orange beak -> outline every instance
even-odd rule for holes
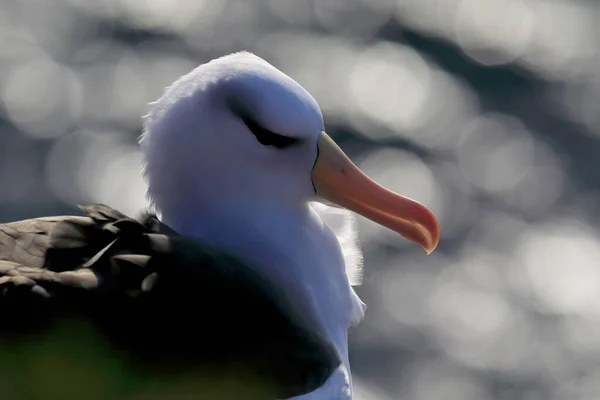
[[[408,240],[419,244],[429,254],[438,246],[440,231],[437,219],[430,210],[418,202],[390,191],[377,184],[360,170],[325,132],[321,132],[318,142],[319,152],[312,173],[313,182],[318,196],[357,213],[398,233]]]

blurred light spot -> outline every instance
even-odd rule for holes
[[[428,305],[431,326],[441,348],[454,360],[469,367],[484,370],[512,370],[524,373],[541,368],[543,361],[531,355],[545,352],[545,347],[534,348],[531,344],[536,343],[536,333],[522,312],[500,292],[483,289],[468,283],[460,269],[449,269],[440,275]]]
[[[591,368],[586,370],[583,379],[574,379],[570,388],[571,390],[570,394],[576,393],[578,398],[584,400],[594,400],[600,398],[600,369],[596,365],[595,368]]]
[[[169,1],[159,0],[146,0],[142,1],[132,0],[122,0],[121,4],[125,13],[136,25],[147,28],[162,28],[178,32],[183,31],[191,24],[202,24],[202,13],[212,8],[220,10],[222,6],[213,2],[209,5],[209,1],[203,0],[188,1],[186,0],[173,0]]]
[[[90,2],[86,0],[63,0],[63,2],[67,3],[75,9],[77,9],[91,15],[109,19],[116,19],[122,11],[121,0],[106,0]]]
[[[75,9],[65,1],[42,2],[34,0],[23,0],[19,2],[18,13],[21,25],[26,27],[34,36],[37,43],[56,59],[64,59],[83,42],[93,37],[97,32],[98,25],[84,13],[77,13]]]
[[[183,33],[187,43],[194,48],[220,56],[226,53],[243,49],[251,50],[255,45],[261,31],[272,25],[264,23],[266,13],[262,12],[262,7],[257,7],[255,3],[244,0],[225,0],[217,2],[211,1],[209,6],[205,7],[197,20],[194,20],[192,24],[188,25]]]
[[[347,35],[354,35],[364,37],[370,37],[374,35],[378,29],[390,19],[392,15],[393,5],[393,0],[380,0],[376,1],[358,0],[313,0],[314,14],[321,25],[330,30],[344,33]],[[352,20],[352,24],[347,23]]]
[[[102,59],[80,70],[80,76],[84,83],[84,91],[83,116],[85,120],[95,122],[107,122],[118,123],[135,129],[139,128],[142,115],[146,113],[149,98],[146,89],[145,73],[150,66],[142,61],[135,55],[112,47]]]
[[[93,122],[97,123],[100,122],[106,123],[112,120],[112,116],[110,102],[113,89],[113,79],[112,72],[115,65],[111,65],[106,61],[97,61],[82,69],[79,72],[84,88],[82,119],[88,123]]]
[[[582,358],[586,357],[596,357],[600,349],[600,336],[598,333],[600,330],[600,318],[596,315],[583,314],[585,315],[576,315],[570,316],[563,321],[563,330],[566,337],[565,338],[570,348],[574,350],[578,356]]]
[[[527,49],[531,40],[533,29],[533,19],[531,10],[522,0],[463,0],[458,9],[455,24],[457,41],[468,55],[480,63],[487,65],[498,65],[513,61]]]
[[[66,135],[54,145],[47,159],[46,178],[55,195],[67,204],[92,202],[107,204],[129,215],[134,216],[146,206],[145,193],[145,186],[141,174],[141,156],[136,146],[123,142],[123,135],[118,132],[104,131],[79,131],[72,134]]]
[[[394,15],[401,23],[418,30],[426,32],[430,34],[436,34],[442,36],[449,36],[454,23],[454,18],[456,11],[462,0],[431,0],[427,2],[412,0],[396,0],[396,11]]]
[[[144,72],[143,81],[147,95],[145,100],[138,99],[143,103],[142,108],[145,111],[147,107],[146,101],[159,98],[167,87],[173,82],[181,76],[188,73],[198,65],[192,61],[186,58],[166,54],[155,51],[142,54],[141,60],[145,68],[138,72]]]
[[[468,263],[474,262],[470,258],[475,257],[479,250],[486,252],[491,252],[503,258],[511,254],[514,248],[521,243],[523,233],[527,231],[531,225],[510,213],[492,210],[486,210],[488,211],[478,216],[477,226],[473,228],[469,234],[468,243],[464,250],[467,252],[474,251],[474,254],[469,254],[468,259],[464,261]],[[501,272],[505,270],[501,268],[497,271]],[[508,262],[505,260],[500,263]]]
[[[493,252],[482,246],[476,244],[478,239],[489,245],[495,245],[488,240],[478,238],[470,241],[464,251],[465,255],[460,259],[459,263],[465,276],[465,280],[477,287],[487,291],[497,291],[502,289],[505,283],[504,272],[504,267],[508,260],[500,254]],[[490,228],[489,224],[484,224],[485,227]],[[516,234],[512,231],[505,234]]]
[[[389,396],[385,393],[379,388],[368,384],[362,380],[354,376],[353,377],[353,400],[393,400],[393,398]]]
[[[388,318],[380,322],[395,326],[394,321],[410,326],[425,326],[428,321],[427,304],[432,290],[437,279],[436,272],[446,267],[448,260],[438,260],[432,255],[425,261],[420,258],[397,257],[383,263],[379,268],[384,270],[377,277],[377,285],[381,303],[375,308],[384,310]],[[418,264],[418,268],[412,267]]]
[[[518,120],[506,116],[492,115],[478,118],[466,127],[466,131],[460,141],[458,155],[462,171],[471,182],[480,188],[495,194],[506,193],[515,187],[525,175],[532,164],[535,149],[533,139]]]
[[[562,193],[564,182],[564,174],[560,161],[544,146],[535,140],[531,134],[519,120],[505,115],[494,114],[479,117],[467,126],[459,144],[458,154],[460,167],[465,177],[475,186],[491,195],[498,196],[499,200],[533,216],[542,214],[555,204]]]
[[[533,166],[514,189],[511,193],[508,193],[504,200],[508,204],[517,208],[522,212],[529,216],[538,218],[541,216],[550,214],[560,199],[564,192],[567,178],[562,162],[547,146],[538,142],[533,161]]]
[[[287,23],[294,25],[305,26],[309,24],[312,18],[312,4],[308,1],[282,0],[267,0],[266,3],[272,13]]]
[[[134,216],[144,209],[147,204],[145,197],[146,187],[142,177],[142,157],[137,147],[116,142],[97,141],[88,148],[78,174],[78,184],[85,196],[96,202],[108,204],[124,213]]]
[[[462,283],[453,280],[439,283],[431,300],[430,308],[432,316],[442,329],[454,339],[461,342],[478,341],[487,341],[493,343],[494,339],[502,335],[510,325],[510,308],[504,299],[496,294],[479,290]]]
[[[479,114],[479,101],[473,90],[454,76],[436,67],[432,67],[430,71],[431,83],[431,88],[426,104],[426,114],[417,127],[409,131],[403,131],[399,134],[425,147],[440,150],[451,150],[455,148],[465,125]]]
[[[96,43],[76,54],[80,61],[84,60],[95,61],[89,63],[78,72],[84,84],[83,120],[94,122],[115,122],[132,129],[138,129],[141,121],[141,116],[147,113],[148,107],[148,102],[159,97],[166,87],[182,75],[193,69],[196,65],[189,59],[173,56],[161,49],[145,48],[140,46],[135,53],[126,51],[118,46],[108,46],[102,43]]]
[[[597,37],[597,6],[595,2],[569,1],[511,0],[445,0],[427,1],[397,0],[395,17],[408,26],[426,33],[453,40],[464,47],[466,54],[485,64],[500,64],[514,60],[523,66],[550,79],[557,80],[566,80],[577,76],[584,68],[585,63],[597,53],[597,46],[592,45],[588,38]]]
[[[124,46],[118,44],[111,40],[105,39],[98,39],[96,38],[85,43],[73,52],[72,57],[72,61],[77,64],[86,64],[104,60],[105,59],[109,59],[125,52]]]
[[[413,366],[411,371],[404,371],[403,375],[407,373],[411,380],[407,382],[400,378],[399,383],[407,383],[409,386],[406,398],[417,400],[437,400],[441,399],[472,400],[492,400],[492,398],[487,392],[483,385],[471,376],[466,373],[461,373],[456,365],[437,359],[432,359]]]
[[[64,135],[59,139],[54,142],[52,147],[47,156],[45,171],[46,181],[54,196],[69,205],[87,202],[91,200],[84,197],[78,184],[77,176],[86,152],[88,148],[94,140],[93,134],[86,131],[78,131],[78,132]]]
[[[433,170],[440,188],[439,192],[440,196],[440,201],[443,206],[443,213],[438,217],[442,226],[441,233],[442,241],[451,238],[460,237],[477,221],[480,215],[480,203],[474,199],[472,187],[465,180],[463,175],[455,162],[439,162],[434,164],[429,165]]]
[[[32,195],[32,191],[36,188],[36,178],[38,178],[38,165],[35,160],[36,154],[33,148],[25,137],[14,134],[12,137],[0,139],[0,189],[0,203],[6,203],[22,201]]]
[[[4,62],[17,64],[26,61],[30,61],[34,59],[47,58],[47,52],[40,46],[31,30],[27,26],[16,23],[16,21],[7,16],[7,22],[0,25],[0,60]],[[12,26],[9,21],[13,22]]]
[[[590,45],[589,37],[597,37],[596,26],[597,22],[596,11],[592,3],[586,4],[580,1],[558,2],[530,1],[535,18],[534,27],[534,39],[530,48],[523,56],[523,63],[538,73],[543,74],[549,79],[560,80],[567,80],[573,78],[583,71],[583,63],[597,54],[597,48]]]
[[[351,77],[350,86],[354,101],[360,110],[369,117],[393,131],[405,130],[416,127],[426,114],[426,101],[429,95],[431,80],[427,64],[414,50],[389,43],[380,43],[360,54]],[[373,130],[370,134],[375,135],[377,131]]]
[[[563,219],[544,226],[537,226],[529,230],[523,238],[518,254],[518,263],[523,266],[522,279],[526,279],[527,285],[524,289],[537,301],[541,310],[552,313],[567,314],[585,314],[589,313],[600,314],[600,270],[597,263],[600,258],[600,238],[593,230],[576,220]]]
[[[106,159],[100,165],[96,164],[90,171],[97,180],[96,184],[91,186],[87,183],[92,183],[89,175],[83,175],[83,185],[87,190],[89,194],[95,201],[113,205],[116,208],[129,215],[136,215],[140,212],[148,205],[145,197],[146,187],[141,175],[142,161],[142,155],[136,146],[121,147],[118,151],[106,155]]]
[[[112,116],[112,120],[127,123],[133,127],[137,127],[140,123],[140,116],[145,113],[148,101],[147,99],[146,88],[142,73],[144,66],[137,57],[128,54],[121,58],[112,72],[112,88],[111,98],[108,105]]]
[[[49,138],[61,135],[69,128],[80,111],[79,106],[82,100],[81,84],[76,75],[66,68],[47,60],[36,60],[14,68],[9,76],[2,94],[3,100],[10,119],[26,133],[32,137],[43,138]]]
[[[595,79],[586,79],[580,82],[565,85],[557,90],[551,91],[548,95],[553,103],[559,107],[564,117],[576,123],[584,124],[590,131],[585,131],[593,135],[593,137],[600,137],[600,115],[598,101],[600,98],[600,72]]]

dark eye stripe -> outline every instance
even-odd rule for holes
[[[285,148],[297,143],[299,139],[289,137],[277,134],[262,127],[251,119],[247,118],[242,118],[242,119],[249,129],[254,135],[258,141],[260,143],[266,146],[273,146],[279,148]]]

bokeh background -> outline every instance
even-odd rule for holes
[[[52,214],[77,213],[76,203],[103,202],[133,215],[146,206],[136,143],[148,102],[159,97],[164,87],[200,63],[242,48],[256,53],[295,78],[313,94],[324,111],[328,131],[367,173],[380,183],[429,205],[441,219],[441,246],[430,257],[375,224],[359,219],[359,237],[365,253],[366,277],[358,291],[369,307],[365,321],[351,332],[351,351],[357,400],[510,400],[600,399],[600,168],[600,3],[593,0],[4,0],[0,1],[0,222]]]

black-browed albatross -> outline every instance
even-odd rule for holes
[[[63,316],[87,317],[114,346],[144,367],[175,371],[200,365],[207,371],[244,371],[266,382],[265,398],[324,399],[352,399],[352,384],[348,355],[347,328],[363,319],[364,305],[352,289],[339,240],[308,203],[314,201],[330,202],[360,214],[396,232],[430,252],[438,245],[439,227],[435,216],[420,203],[386,190],[363,174],[324,131],[323,117],[317,102],[302,86],[258,56],[242,51],[204,63],[172,84],[146,115],[141,142],[149,198],[160,218],[148,215],[136,221],[103,204],[81,207],[86,215],[31,219],[0,225],[0,327],[2,333],[21,333],[47,327]]]

